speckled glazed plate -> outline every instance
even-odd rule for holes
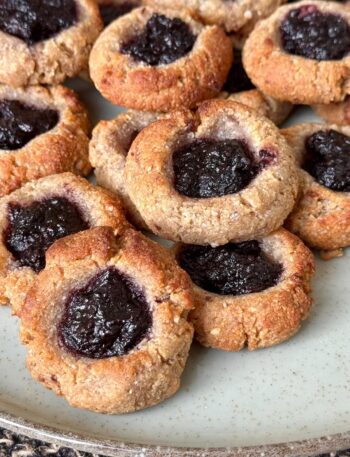
[[[157,406],[141,412],[117,416],[105,416],[70,407],[65,401],[32,380],[25,367],[25,350],[18,342],[18,323],[7,308],[0,308],[0,425],[36,437],[65,444],[98,453],[121,456],[236,456],[277,455],[281,456],[310,455],[350,446],[350,284],[348,272],[350,268],[350,251],[343,257],[327,262],[318,260],[314,289],[315,306],[310,317],[298,335],[282,345],[254,352],[227,353],[203,348],[194,343],[182,380],[182,387],[174,397]],[[73,84],[89,108],[93,121],[115,117],[119,110],[105,102],[88,83],[76,80]],[[308,109],[300,109],[290,118],[288,124],[317,119]]]

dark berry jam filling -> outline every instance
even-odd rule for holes
[[[306,58],[320,61],[327,60],[339,60],[346,56],[350,51],[350,28],[348,22],[339,15],[319,11],[316,6],[311,5],[307,5],[296,9],[291,10],[281,24],[280,30],[282,45],[285,51],[291,54],[298,55]]]
[[[45,252],[55,241],[61,238],[89,228],[82,216],[78,207],[65,198],[61,197],[55,197],[35,202],[27,206],[23,206],[13,203],[8,204],[8,226],[4,234],[4,241],[7,248],[17,261],[19,265],[29,267],[38,272],[45,267]]]
[[[259,171],[259,167],[254,161],[253,156],[245,143],[240,140],[224,140],[198,139],[193,142],[178,149],[173,154],[174,187],[180,194],[194,198],[203,198],[218,197],[238,192],[247,186],[257,174]]]
[[[195,42],[196,38],[192,33],[188,25],[179,18],[169,18],[160,14],[154,13],[147,22],[142,33],[133,37],[122,45],[121,52],[132,56],[135,60],[140,61],[153,66],[161,64],[168,64],[173,62],[189,53],[192,49]]]
[[[152,325],[152,316],[148,305],[142,292],[133,282],[130,278],[113,268],[109,268],[101,272],[89,281],[87,285],[71,293],[66,303],[64,313],[58,329],[59,340],[69,351],[77,355],[98,359],[125,355],[138,345],[149,332]]]
[[[223,90],[232,93],[236,93],[248,90],[254,89],[255,87],[249,78],[243,66],[242,62],[242,58],[241,51],[237,49],[234,49],[234,62],[231,68],[228,76],[224,86],[223,85]]]
[[[262,291],[277,284],[281,276],[283,270],[282,265],[275,263],[268,258],[261,249],[258,241],[249,241],[236,244],[232,243],[214,248],[207,246],[187,245],[179,253],[178,260],[181,267],[188,273],[195,284],[205,290],[214,293],[222,295],[240,295],[258,292]]]
[[[134,3],[125,1],[125,2],[118,4],[114,3],[112,2],[100,4],[99,7],[100,13],[105,27],[118,18],[128,13],[139,5],[135,2]]]
[[[315,178],[318,183],[334,191],[350,192],[350,137],[334,130],[317,131],[307,139],[305,144],[306,150],[306,155],[304,165],[305,170]]]
[[[7,150],[15,150],[21,148],[35,137],[44,133],[50,130],[56,126],[59,120],[59,116],[57,111],[49,109],[40,109],[27,105],[15,100],[0,100],[0,149]]]
[[[46,40],[56,35],[63,30],[68,28],[75,24],[77,20],[77,10],[75,0],[1,0],[0,5],[0,30],[6,33],[17,37],[24,41],[29,45]]]

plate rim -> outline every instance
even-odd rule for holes
[[[69,447],[81,451],[113,457],[231,457],[297,457],[304,457],[344,450],[350,447],[350,431],[314,438],[290,442],[242,447],[211,447],[207,448],[191,447],[178,447],[131,443],[94,437],[88,434],[63,431],[58,428],[31,421],[6,412],[0,407],[0,426],[12,432],[53,444]]]

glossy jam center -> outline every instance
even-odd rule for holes
[[[130,278],[112,268],[103,271],[96,276],[83,288],[73,291],[66,302],[65,309],[59,328],[59,338],[62,344],[71,352],[77,355],[93,358],[104,358],[125,355],[139,344],[146,336],[152,326],[152,317],[149,307],[143,294]]]
[[[306,150],[306,155],[304,167],[316,180],[320,184],[332,190],[346,192],[350,192],[350,137],[334,130],[317,131],[307,139],[305,144]]]
[[[281,24],[280,30],[282,45],[285,51],[291,54],[298,55],[306,58],[320,61],[327,60],[339,60],[346,56],[350,51],[350,28],[348,23],[340,15],[321,12],[313,5],[306,5],[299,8],[291,10]]]
[[[121,46],[121,52],[132,56],[135,60],[140,61],[153,66],[161,64],[169,64],[189,53],[192,49],[196,39],[187,24],[178,18],[172,19],[160,14],[154,13],[146,24],[143,32],[135,36]]]
[[[68,28],[75,24],[77,20],[77,10],[75,0],[1,0],[0,5],[0,30],[6,33],[19,38],[24,41],[29,45],[46,40],[56,35],[63,30]]]
[[[277,284],[280,278],[283,269],[281,265],[273,262],[263,253],[257,240],[234,244],[232,243],[217,247],[189,245],[184,247],[180,253],[178,259],[181,267],[188,273],[195,284],[203,289],[216,294],[225,295],[242,295],[262,291]]]
[[[34,138],[50,130],[56,126],[59,120],[59,116],[57,111],[49,109],[40,109],[29,106],[15,100],[0,100],[0,149],[7,150],[15,150],[22,147]]]
[[[54,197],[44,200],[35,202],[27,206],[22,206],[12,203],[8,204],[8,226],[4,235],[4,241],[7,248],[18,262],[20,266],[24,266],[32,268],[37,273],[45,267],[45,252],[55,241],[61,238],[89,228],[88,224],[84,220],[77,206],[65,198],[61,197]]]
[[[256,175],[259,170],[252,157],[251,153],[244,142],[240,140],[224,140],[198,139],[193,142],[178,149],[173,154],[174,187],[180,194],[194,198],[202,198],[219,197],[224,195],[236,193],[247,186]]]
[[[118,18],[128,13],[139,5],[135,2],[128,2],[126,1],[122,3],[116,3],[112,2],[100,4],[99,7],[100,13],[105,27]]]
[[[232,93],[236,93],[248,90],[254,89],[255,87],[249,78],[243,66],[242,62],[242,58],[241,51],[237,49],[234,49],[234,62],[231,68],[223,89],[225,91]]]

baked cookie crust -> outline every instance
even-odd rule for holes
[[[70,171],[77,174],[86,175],[92,170],[88,158],[88,148],[90,128],[87,111],[74,92],[64,86],[48,87],[33,86],[25,88],[12,88],[8,86],[0,85],[0,99],[15,100],[38,109],[52,109],[57,111],[59,115],[59,120],[56,126],[47,132],[35,137],[21,148],[16,150],[0,150],[0,196],[6,195],[30,181],[49,175]]]
[[[11,304],[14,315],[20,315],[22,304],[28,291],[37,275],[30,267],[19,266],[11,252],[7,249],[3,235],[9,223],[8,218],[8,204],[13,203],[23,206],[29,205],[34,202],[53,197],[65,197],[77,206],[90,227],[101,226],[107,226],[112,227],[116,235],[126,229],[129,225],[125,219],[121,202],[107,191],[91,184],[84,179],[69,173],[64,173],[43,178],[37,181],[28,183],[11,194],[0,199],[0,230],[1,234],[0,247],[0,304]]]
[[[115,104],[138,110],[153,111],[169,111],[181,107],[193,107],[199,101],[217,96],[224,83],[232,62],[232,46],[230,40],[219,26],[205,26],[196,21],[186,12],[182,10],[155,10],[148,7],[141,7],[120,18],[104,30],[96,42],[91,52],[89,64],[91,77],[95,85],[105,98]],[[167,65],[150,66],[135,60],[130,56],[120,52],[121,44],[142,30],[154,12],[163,14],[170,18],[179,18],[187,24],[192,32],[197,37],[192,50],[184,56]]]
[[[350,125],[350,96],[346,96],[346,98],[341,102],[337,103],[323,104],[313,105],[312,108],[317,115],[318,115],[328,123],[332,124],[343,125]]]
[[[148,407],[165,400],[177,391],[193,337],[193,327],[187,321],[187,315],[192,306],[192,298],[188,277],[179,268],[165,249],[149,240],[139,233],[130,229],[115,239],[112,229],[100,227],[59,240],[47,251],[47,266],[39,275],[35,285],[29,293],[21,317],[21,340],[28,347],[27,365],[33,377],[57,394],[65,397],[72,406],[110,414],[130,412]],[[83,285],[98,272],[112,266],[126,274],[142,287],[153,316],[151,332],[139,345],[126,355],[101,359],[78,357],[69,352],[58,340],[57,329],[65,300],[70,291]]]
[[[246,36],[253,29],[255,24],[260,20],[270,15],[283,1],[281,0],[260,0],[256,1],[252,0],[224,1],[220,0],[145,0],[144,3],[156,7],[163,7],[185,9],[189,11],[192,15],[207,24],[215,24],[224,28],[228,33],[233,32],[239,33]]]
[[[281,225],[293,207],[297,193],[298,181],[295,161],[287,144],[272,122],[258,115],[246,106],[232,101],[214,100],[202,103],[196,113],[185,111],[173,113],[149,126],[140,133],[133,143],[126,160],[125,174],[127,191],[148,227],[156,234],[167,239],[189,243],[218,245],[233,241],[242,241],[263,237]],[[215,139],[244,139],[258,162],[260,151],[267,151],[269,165],[262,169],[247,187],[236,193],[220,197],[204,198],[191,198],[177,192],[173,184],[174,174],[172,164],[172,155],[175,148],[182,144],[190,143],[196,139],[209,137]]]
[[[69,77],[78,75],[80,71],[86,68],[91,47],[102,29],[102,22],[95,0],[75,0],[77,5],[77,24],[63,30],[53,37],[29,46],[22,40],[0,30],[0,82],[16,87],[41,84],[59,84]]]
[[[308,173],[304,170],[300,168],[300,192],[295,206],[285,223],[286,228],[294,233],[302,239],[307,245],[321,250],[332,251],[350,245],[350,194],[347,192],[340,192],[332,190],[320,184]],[[281,131],[289,143],[300,166],[302,166],[303,158],[305,151],[305,139],[317,131],[333,129],[350,137],[350,127],[327,124],[300,124]]]
[[[228,351],[238,351],[247,346],[250,351],[278,344],[292,337],[300,328],[302,322],[309,314],[312,303],[310,296],[310,281],[314,271],[314,261],[313,256],[309,249],[295,236],[282,228],[259,240],[262,249],[266,254],[277,262],[283,265],[283,273],[278,283],[274,286],[260,292],[237,296],[229,295],[220,295],[209,292],[193,284],[195,299],[195,308],[190,314],[190,321],[194,324],[196,338],[202,345]],[[172,249],[175,255],[180,252],[183,245],[179,243]]]
[[[263,92],[279,100],[286,101],[296,104],[326,104],[342,101],[350,92],[349,76],[350,56],[347,56],[340,60],[330,60],[318,61],[295,55],[290,54],[283,50],[280,40],[279,27],[281,22],[288,12],[301,6],[312,5],[322,12],[337,14],[350,23],[350,11],[341,4],[335,2],[315,1],[304,1],[285,5],[280,7],[268,18],[259,23],[246,41],[243,51],[243,58],[244,66],[253,83]]]
[[[94,169],[97,184],[105,188],[118,195],[122,200],[128,216],[131,221],[140,228],[146,228],[146,225],[136,207],[131,200],[125,187],[125,180],[124,173],[126,158],[132,143],[139,132],[153,122],[157,120],[162,116],[160,113],[142,112],[130,110],[109,121],[102,121],[94,128],[91,141],[89,145],[89,158]]]

